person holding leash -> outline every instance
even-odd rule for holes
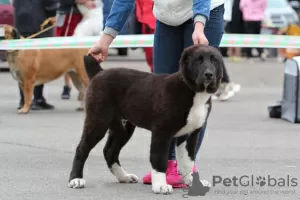
[[[54,19],[56,15],[58,1],[56,0],[13,0],[12,4],[14,8],[14,26],[20,33],[24,37],[28,37],[40,31],[41,25],[46,19],[50,18]],[[31,107],[32,110],[43,110],[54,109],[54,106],[47,103],[45,97],[44,99],[43,92],[44,84],[34,87],[34,98]],[[36,38],[53,37],[54,33],[52,29],[47,31],[36,36]],[[20,95],[21,97],[18,109],[22,108],[24,103],[24,96],[22,91],[19,85]],[[55,20],[52,20],[53,24]]]
[[[154,45],[153,49],[154,53],[154,66],[153,70],[155,74],[174,73],[179,70],[179,60],[184,48],[188,47],[194,44],[203,44],[212,46],[218,49],[223,35],[224,23],[223,14],[224,16],[224,4],[227,0],[156,0],[154,3],[153,12],[156,19],[156,25],[154,35]],[[100,62],[104,61],[108,55],[108,50],[110,45],[114,39],[122,29],[134,6],[135,0],[114,0],[110,13],[107,19],[103,33],[100,38],[93,46],[89,52],[96,59]],[[178,174],[175,149],[176,139],[173,139],[169,152],[169,157],[168,168],[166,173],[167,179],[167,183],[175,187],[187,187],[183,184],[179,183],[182,177]],[[197,145],[196,154],[198,153],[206,130],[206,123],[201,130]],[[151,184],[151,173],[148,173],[143,179],[144,184]],[[194,169],[196,172],[196,165]]]

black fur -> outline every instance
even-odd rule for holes
[[[193,104],[193,99],[196,93],[205,91],[212,94],[216,92],[219,86],[222,75],[223,64],[222,57],[218,50],[208,46],[197,45],[187,48],[183,53],[180,62],[180,71],[174,74],[155,75],[151,73],[123,68],[117,68],[102,70],[96,60],[91,56],[85,56],[84,60],[87,73],[90,79],[90,82],[86,94],[86,114],[82,136],[73,161],[73,165],[69,180],[76,178],[83,178],[83,172],[84,164],[90,152],[103,137],[109,129],[109,136],[103,151],[105,159],[109,168],[116,162],[120,166],[119,158],[119,154],[122,148],[132,136],[136,126],[152,131],[150,157],[150,161],[153,168],[159,172],[165,172],[167,168],[168,152],[171,141],[177,132],[186,125],[186,120],[190,109]],[[200,128],[187,135],[178,138],[178,144],[187,141],[187,150],[190,158],[194,161],[195,147]],[[211,101],[208,100],[209,108],[208,117],[211,107]],[[125,125],[121,123],[123,119],[127,120]]]
[[[98,63],[96,59],[92,59],[94,58],[90,55],[86,56],[84,56],[85,70],[88,76],[89,80],[90,80],[99,72],[103,70],[99,64]]]

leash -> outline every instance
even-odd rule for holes
[[[50,19],[49,17],[48,19],[47,19],[42,23],[40,27],[41,31],[40,31],[25,38],[23,39],[30,39],[35,37],[55,27],[55,26],[54,24],[46,28],[44,28],[48,23],[49,25]]]
[[[72,5],[71,9],[68,20],[67,27],[66,32],[65,30],[64,36],[68,36],[67,35],[69,31],[70,23],[73,16],[73,9],[74,9]]]

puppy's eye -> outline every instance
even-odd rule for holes
[[[211,62],[213,63],[217,63],[219,61],[213,56],[211,56]]]
[[[202,56],[201,56],[196,59],[196,60],[201,62],[202,63],[204,59],[203,58]]]

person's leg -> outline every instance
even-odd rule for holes
[[[256,21],[255,24],[255,34],[260,34],[261,32],[261,21]],[[265,60],[264,49],[262,48],[256,48],[258,52],[259,56],[259,58],[263,61]]]
[[[245,21],[244,26],[245,34],[251,34],[255,33],[253,31],[255,30],[253,26],[253,23],[249,21]],[[246,55],[248,59],[252,57],[252,48],[245,48]]]
[[[72,36],[78,24],[82,19],[82,15],[80,14],[73,14],[71,15],[67,14],[63,25],[62,30],[60,33],[60,36]],[[71,83],[71,79],[69,75],[65,73],[64,78],[64,84],[63,91],[61,95],[61,98],[64,99],[70,99]]]
[[[205,27],[204,32],[209,42],[209,45],[214,47],[218,49],[223,35],[224,27],[224,22],[223,18],[224,12],[224,6],[219,6],[211,11],[210,14],[210,18],[207,22]],[[191,19],[188,24],[186,22],[184,40],[185,41],[184,46],[187,47],[193,44],[192,38],[192,34],[194,30],[193,22]],[[197,155],[203,140],[205,134],[206,128],[206,123],[202,128],[199,134],[195,156]]]
[[[157,20],[156,24],[156,28],[154,34],[154,42],[153,51],[154,74],[162,74],[166,73],[171,74],[177,72],[179,69],[179,59],[181,55],[183,48],[183,35],[182,26],[175,27],[166,25]]]
[[[20,84],[18,84],[20,96],[20,100],[18,109],[21,109],[23,107],[24,103],[24,95],[21,88]]]
[[[220,6],[212,10],[210,14],[210,18],[207,23],[204,31],[207,38],[209,42],[209,45],[215,47],[215,48],[219,48],[223,35],[224,31],[224,21],[222,17],[224,10],[224,6]],[[218,99],[222,101],[228,100],[230,98],[234,96],[236,92],[240,91],[240,85],[232,82],[230,82],[229,76],[225,65],[224,64],[222,83],[220,86],[220,90],[216,94]],[[235,59],[240,57],[241,55],[240,48],[233,48],[233,55]]]
[[[157,20],[155,33],[154,36],[154,49],[153,47],[154,53],[154,74],[161,74],[166,73],[171,74],[177,72],[179,69],[179,59],[183,50],[184,46],[183,47],[184,42],[183,33],[183,25],[176,27],[166,25],[162,23]],[[170,146],[169,155],[169,160],[176,160],[175,145],[176,143],[174,138]]]
[[[64,82],[63,91],[61,95],[61,99],[67,100],[70,99],[71,83],[70,85],[71,80],[70,76],[67,74],[65,74],[64,77]]]
[[[179,60],[183,50],[183,27],[181,26],[175,27],[166,25],[157,20],[156,23],[156,28],[154,34],[153,60],[154,66],[153,70],[155,74],[163,74],[167,73],[170,74],[177,72],[179,69]],[[170,146],[168,160],[168,166],[166,174],[167,179],[167,183],[172,185],[174,187],[182,187],[185,186],[181,183],[179,183],[182,177],[178,173],[177,169],[176,156],[175,149],[176,139],[174,138]],[[152,178],[150,172],[143,177],[144,184],[151,184]]]
[[[144,49],[146,61],[149,67],[151,72],[153,72],[153,47],[145,47]],[[154,30],[147,26],[147,24],[142,24],[142,34],[154,34]]]
[[[41,85],[35,86],[34,91],[34,98],[35,100],[39,100],[43,99],[43,91],[44,85],[43,84]]]
[[[35,86],[34,89],[34,97],[31,107],[32,110],[43,110],[54,109],[54,106],[47,103],[45,98],[43,96],[43,90],[44,86],[43,84],[41,85]]]

